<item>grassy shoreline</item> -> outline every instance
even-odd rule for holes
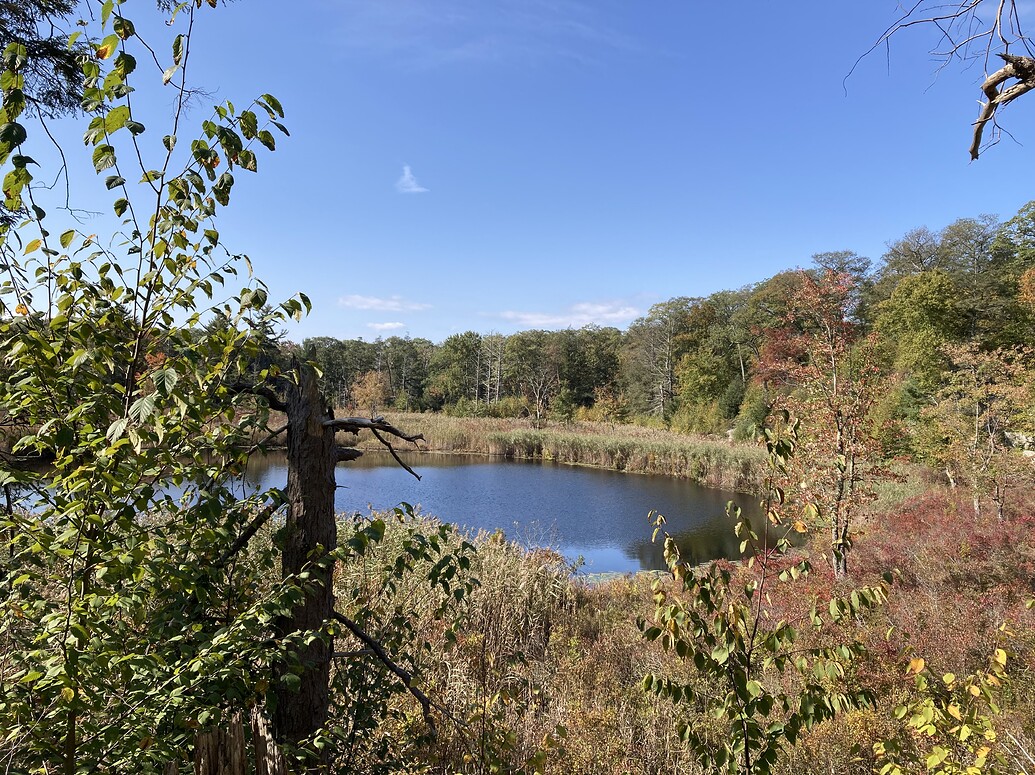
[[[485,455],[516,459],[548,461],[634,473],[661,475],[687,479],[706,486],[741,492],[757,492],[766,455],[756,446],[627,425],[612,426],[602,423],[575,423],[539,429],[530,428],[527,421],[490,418],[460,418],[428,413],[392,413],[385,418],[407,433],[422,433],[425,439],[423,446],[427,451]],[[357,446],[362,449],[377,449],[381,446],[373,438],[361,437]],[[353,436],[342,436],[343,443],[352,443]]]

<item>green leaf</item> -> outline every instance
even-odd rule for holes
[[[130,108],[126,105],[118,105],[110,110],[104,117],[104,130],[107,134],[111,134],[125,126],[130,117]]]
[[[114,62],[113,70],[118,77],[123,80],[136,69],[136,59],[131,55],[123,51],[119,53]]]
[[[9,148],[13,148],[19,146],[26,140],[27,136],[25,129],[20,124],[13,122],[0,125],[0,141]]]
[[[172,45],[173,63],[178,66],[182,63],[182,59],[184,50],[184,35],[180,34],[174,38]]]
[[[61,234],[59,240],[62,248],[67,249],[75,237],[76,233],[75,230],[68,230]]]
[[[97,59],[105,60],[111,57],[118,49],[120,40],[118,35],[112,34],[105,37],[100,44],[95,50],[95,55]]]
[[[152,374],[152,379],[157,389],[166,395],[170,395],[179,378],[175,369],[171,368],[159,369]]]
[[[96,147],[92,157],[95,170],[99,172],[114,166],[116,161],[115,150],[111,145],[103,144]]]
[[[24,44],[18,43],[10,43],[5,47],[3,55],[4,63],[9,70],[16,71],[20,70],[28,62],[28,53]]]
[[[280,118],[284,118],[284,111],[279,101],[275,97],[270,94],[263,94],[260,99],[262,101],[277,114]]]
[[[129,422],[129,418],[121,418],[110,424],[106,434],[106,439],[112,444],[124,435]]]
[[[113,204],[113,208],[116,216],[122,216],[126,211],[128,207],[129,203],[127,199],[123,198],[118,198]]]
[[[258,138],[263,145],[270,150],[274,151],[276,147],[276,142],[274,136],[267,130],[263,130],[258,133]]]
[[[111,190],[125,184],[125,179],[117,175],[113,175],[106,178],[105,185],[108,190]]]
[[[129,414],[130,418],[139,423],[149,418],[154,412],[157,398],[154,394],[141,397],[130,406]]]
[[[135,29],[133,23],[128,19],[121,17],[115,19],[113,26],[113,31],[123,40],[127,39],[135,34]]]
[[[240,121],[241,133],[246,139],[251,139],[257,136],[258,130],[257,119],[253,111],[244,111],[241,115],[239,121]]]

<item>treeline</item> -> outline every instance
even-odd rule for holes
[[[788,358],[787,347],[810,318],[804,284],[825,278],[839,287],[842,334],[856,341],[869,337],[877,365],[896,380],[881,409],[887,419],[910,418],[950,381],[955,369],[949,347],[969,345],[981,353],[1035,344],[1035,205],[1032,201],[1005,223],[992,216],[959,219],[936,233],[922,226],[891,243],[878,263],[849,251],[816,254],[809,268],[784,271],[760,283],[699,298],[679,296],[654,306],[625,330],[594,326],[556,331],[532,330],[511,334],[464,332],[436,344],[424,339],[392,337],[371,342],[320,337],[304,340],[302,352],[322,368],[325,392],[340,406],[367,413],[393,408],[415,411],[433,410],[462,415],[528,416],[532,419],[634,421],[687,432],[747,434],[772,402],[772,391],[788,387],[773,379],[772,364]]]

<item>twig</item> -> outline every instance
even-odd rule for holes
[[[381,643],[364,631],[357,623],[338,611],[332,613],[334,619],[344,625],[353,635],[367,646],[372,654],[391,672],[400,679],[405,687],[421,706],[423,716],[431,731],[432,737],[436,736],[436,730],[434,718],[431,712],[433,706],[461,727],[463,725],[455,719],[444,706],[431,700],[421,689],[413,684],[413,675],[394,661],[385,650]]]
[[[249,385],[245,383],[236,383],[227,387],[232,394],[247,394],[265,398],[270,408],[278,411],[287,412],[287,404],[271,388],[261,385]]]

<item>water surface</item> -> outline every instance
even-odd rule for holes
[[[385,453],[368,453],[358,460],[337,466],[336,510],[351,513],[390,509],[406,501],[424,513],[475,530],[503,530],[508,537],[528,546],[550,546],[572,561],[582,557],[586,573],[623,572],[664,568],[661,543],[653,544],[647,514],[655,509],[669,520],[665,529],[676,538],[684,558],[695,563],[722,557],[737,557],[739,541],[733,535],[733,524],[725,515],[727,501],[733,500],[749,514],[759,511],[756,497],[707,488],[679,479],[529,461],[514,461],[473,456],[407,453],[404,458],[422,477],[420,482],[402,469]],[[272,453],[263,458],[253,457],[245,477],[250,486],[283,487],[286,483],[286,460],[283,454]]]

